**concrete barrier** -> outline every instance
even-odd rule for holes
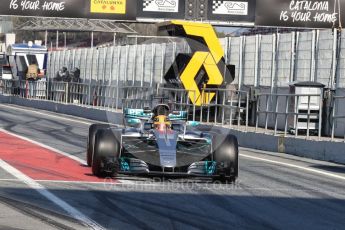
[[[51,101],[33,100],[26,99],[18,97],[10,96],[6,96],[0,95],[0,102],[2,103],[13,104],[33,108],[50,111],[58,113],[70,115],[84,118],[94,120],[105,122],[110,122],[116,124],[122,124],[123,117],[121,112],[112,112],[104,110],[97,109],[79,106],[77,105],[56,103]]]
[[[294,155],[313,159],[345,164],[345,142],[333,142],[326,140],[307,140],[300,138],[277,136],[266,134],[233,130],[223,127],[218,127],[203,125],[203,129],[219,133],[230,133],[237,136],[240,146],[255,149],[274,152],[281,152]],[[122,124],[123,120],[123,116],[121,112],[113,112],[91,108],[83,107],[71,104],[61,104],[48,101],[29,100],[17,97],[0,95],[0,102],[3,103],[13,104],[23,106],[55,112],[89,119],[117,124]]]

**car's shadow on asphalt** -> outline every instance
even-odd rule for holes
[[[324,170],[330,172],[345,174],[345,165],[343,166],[339,166],[323,165],[311,165],[311,167],[318,169]]]
[[[78,188],[65,184],[66,188],[54,189],[48,187],[49,191],[106,228],[127,229],[163,229],[179,229],[184,228],[207,229],[342,229],[345,224],[345,200],[327,197],[320,197],[320,193],[310,194],[313,198],[295,196],[265,195],[253,195],[241,190],[228,190],[221,192],[221,188],[212,190],[193,190],[185,189],[182,185],[175,190],[170,187],[162,188],[142,186],[134,186],[122,187],[115,184],[107,190],[90,187],[86,188],[82,186]],[[34,190],[12,187],[6,187],[1,190],[1,195],[31,203],[41,207],[51,206],[51,202],[45,199],[36,200]]]

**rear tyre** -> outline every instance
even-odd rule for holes
[[[238,163],[238,143],[237,138],[233,135],[215,135],[212,142],[213,150],[213,155],[214,159],[217,163],[217,175],[220,175],[214,179],[223,182],[221,183],[233,182],[237,179],[239,166]]]
[[[92,163],[92,157],[94,152],[95,138],[96,132],[100,129],[105,129],[110,127],[110,125],[104,124],[92,124],[89,128],[89,133],[87,141],[87,165],[90,167]]]
[[[96,134],[95,139],[95,143],[92,164],[92,170],[93,174],[100,177],[102,176],[115,175],[118,170],[118,160],[121,150],[121,146],[118,135],[118,131],[116,131],[109,129],[99,129]]]

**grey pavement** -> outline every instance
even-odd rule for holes
[[[162,182],[139,178],[121,178],[125,183],[117,184],[68,183],[51,181],[38,181],[52,193],[107,229],[264,229],[345,229],[345,166],[282,154],[265,152],[241,148],[239,180],[234,184],[228,185],[212,184],[207,181],[177,180]],[[85,160],[86,141],[88,127],[93,121],[53,113],[6,105],[0,105],[0,128],[29,138],[81,158]],[[82,229],[85,228],[71,218],[66,217],[67,213],[56,206],[0,168],[0,229],[72,229]],[[299,168],[280,165],[273,162],[282,162]],[[307,169],[318,170],[326,174],[316,173]],[[22,211],[17,208],[24,207]]]

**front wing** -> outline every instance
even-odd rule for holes
[[[158,177],[180,178],[193,177],[200,177],[215,178],[220,176],[225,175],[222,171],[222,165],[214,161],[210,160],[206,160],[202,161],[194,162],[189,165],[180,167],[164,167],[156,166],[148,164],[142,160],[136,158],[122,157],[119,160],[119,172],[120,174],[137,176]]]

